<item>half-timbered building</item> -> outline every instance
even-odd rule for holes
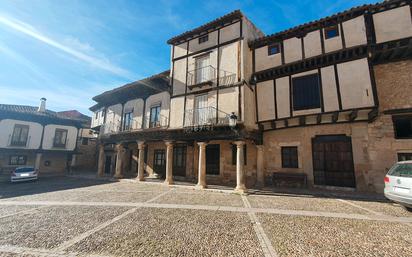
[[[395,161],[412,158],[412,74],[412,24],[410,0],[391,0],[376,4],[361,6],[280,32],[266,36],[238,10],[173,38],[168,41],[171,47],[171,70],[95,96],[97,104],[90,109],[95,112],[92,128],[100,130],[99,175],[110,174],[120,177],[128,173],[137,173],[140,181],[146,176],[164,177],[167,183],[173,183],[173,176],[197,181],[199,188],[211,183],[236,184],[236,190],[243,191],[248,187],[271,185],[279,179],[303,180],[310,187],[335,187],[371,191],[382,191],[385,172]]]

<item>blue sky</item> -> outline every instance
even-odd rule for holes
[[[376,1],[354,0],[287,0],[236,1],[212,0],[205,1],[177,0],[149,1],[105,0],[1,0],[0,5],[0,103],[30,105],[37,105],[41,96],[48,99],[48,109],[59,110],[76,109],[90,116],[88,108],[95,103],[90,98],[102,92],[165,70],[169,69],[170,49],[166,42],[170,38],[239,8],[259,28],[266,34],[270,34],[310,21],[318,19],[355,6]]]

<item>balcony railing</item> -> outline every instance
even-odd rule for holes
[[[28,136],[28,137],[26,141],[15,140],[11,139],[13,138],[12,134],[9,134],[8,146],[13,147],[27,147],[30,143],[31,136]]]
[[[110,134],[122,132],[127,132],[138,131],[144,129],[160,128],[164,128],[168,127],[169,123],[168,117],[162,115],[161,114],[157,120],[150,120],[150,117],[145,118],[144,122],[142,123],[139,119],[139,121],[134,118],[132,118],[127,121],[123,121],[123,126],[122,126],[120,121],[114,122],[109,122],[102,125],[100,130],[102,135],[103,134]]]
[[[66,148],[68,144],[69,139],[67,137],[64,143],[57,142],[55,139],[55,137],[53,137],[53,148],[57,148],[66,149]]]
[[[217,74],[219,74],[219,85],[233,85],[236,81],[236,74],[231,72],[226,71],[221,69],[217,73],[217,69],[210,65],[208,66],[202,67],[188,72],[188,86],[191,87],[206,85],[216,85],[218,79]]]
[[[229,114],[226,113],[219,110],[214,107],[206,107],[204,108],[199,108],[190,110],[186,110],[185,113],[184,127],[199,127],[203,126],[224,125],[228,125],[229,123]]]

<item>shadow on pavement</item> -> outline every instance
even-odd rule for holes
[[[114,183],[115,181],[92,179],[77,178],[65,176],[51,176],[49,177],[41,177],[36,181],[32,181],[12,183],[8,181],[0,181],[0,199],[5,199],[15,197],[31,195],[73,189],[106,184]]]

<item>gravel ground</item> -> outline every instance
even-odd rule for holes
[[[87,195],[87,193],[77,192],[73,190],[62,190],[60,191],[37,193],[29,192],[25,195],[18,196],[6,198],[1,199],[0,201],[26,201],[24,202],[31,201],[73,201],[77,198],[81,196],[82,194]]]
[[[9,215],[15,213],[32,209],[34,209],[38,206],[10,206],[4,207],[6,206],[0,206],[0,217],[7,215]]]
[[[161,194],[162,192],[149,191],[145,192],[112,192],[104,191],[102,192],[81,192],[85,194],[84,195],[74,199],[74,201],[87,202],[144,202]]]
[[[217,192],[212,192],[193,190],[185,190],[177,189],[172,191],[156,200],[155,203],[183,204],[200,205],[224,206],[243,207],[243,202],[240,196],[236,194],[221,193]]]
[[[350,213],[363,214],[367,214],[369,213],[359,208],[354,207],[336,200],[337,199],[319,198],[302,197],[284,196],[263,196],[251,195],[247,197],[252,207],[263,208],[285,209],[294,210],[318,211],[329,212]]]
[[[72,206],[68,207],[50,207],[40,209],[29,215],[21,215],[0,219],[0,245],[13,245],[36,248],[44,248],[49,249],[54,247],[106,221],[113,218],[118,215],[127,210],[127,208],[79,207]]]
[[[247,214],[241,213],[186,210],[152,209],[143,208],[128,216],[80,242],[68,249],[77,252],[100,254],[112,254],[116,256],[249,256],[262,256],[262,252]]]
[[[412,217],[412,212],[408,212],[408,211],[398,204],[390,202],[378,202],[358,201],[349,201],[351,202],[362,207],[367,208],[376,212],[378,212],[386,215],[400,217]]]
[[[393,256],[395,257],[412,256],[412,227],[399,223],[380,222],[376,221],[355,220],[331,218],[276,215],[264,214],[259,214],[260,220],[277,253],[281,256]]]

